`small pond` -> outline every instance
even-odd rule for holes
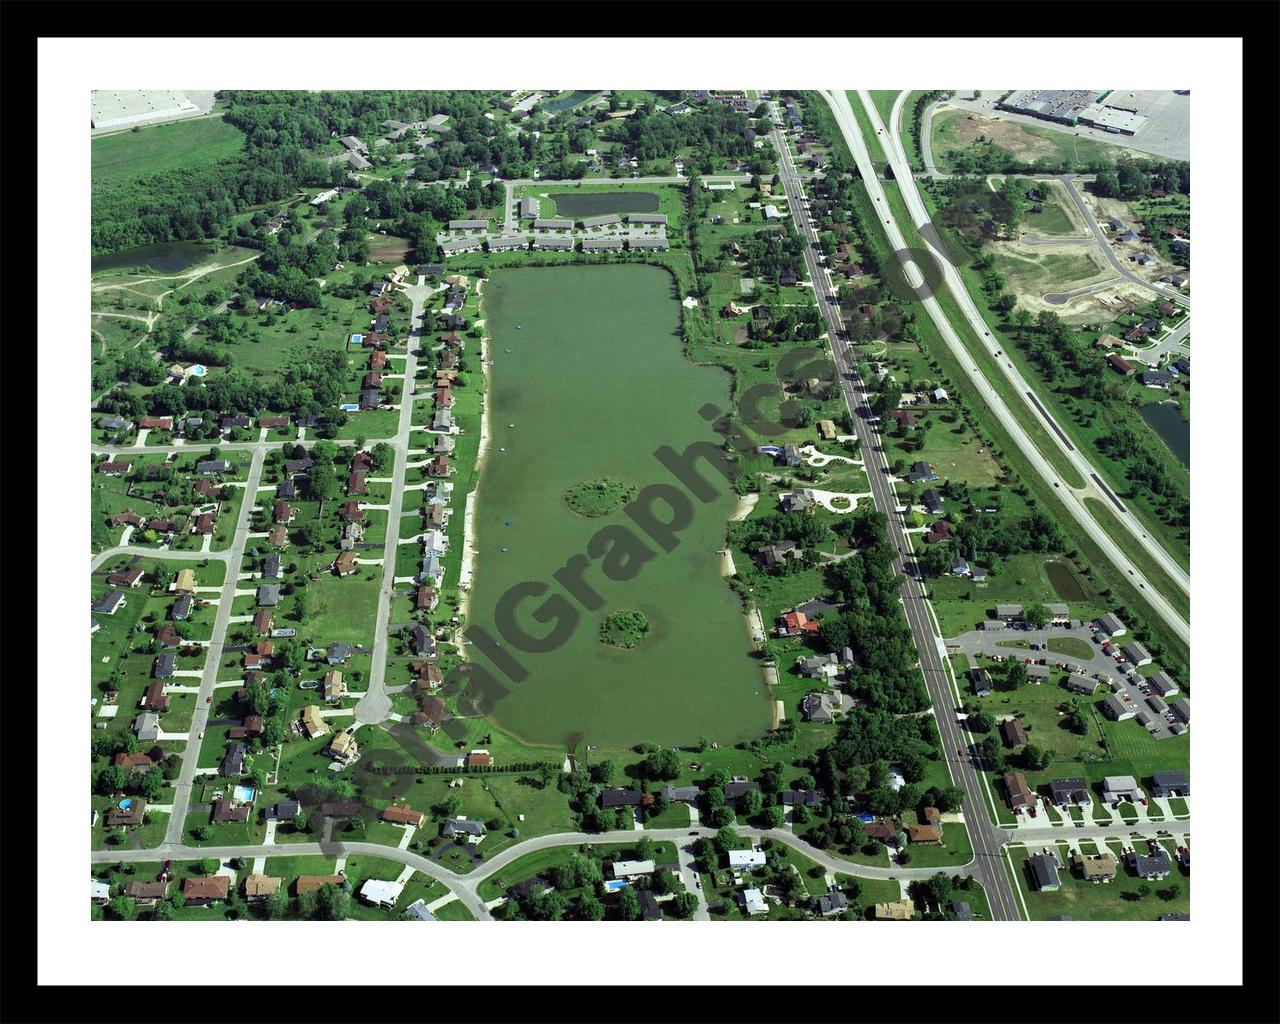
[[[575,192],[551,194],[550,198],[555,204],[557,217],[574,218],[598,216],[617,213],[648,213],[657,212],[659,208],[659,195],[649,192],[619,191],[615,192]]]
[[[1175,403],[1162,402],[1143,406],[1141,415],[1183,465],[1189,467],[1190,437],[1190,421],[1184,420],[1178,407]]]
[[[159,273],[179,273],[209,256],[213,250],[205,244],[185,241],[176,241],[141,246],[118,252],[92,257],[91,272],[110,270],[149,270]]]

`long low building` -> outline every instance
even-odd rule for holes
[[[485,239],[478,237],[464,237],[444,240],[440,242],[441,251],[447,256],[462,253],[478,251],[482,246]]]
[[[544,218],[534,220],[533,227],[537,230],[571,230],[574,226],[574,221],[570,219]]]
[[[526,236],[499,236],[489,238],[488,247],[491,252],[508,251],[527,248],[531,240]]]
[[[634,251],[666,251],[670,248],[666,238],[648,238],[642,239],[632,238],[629,243],[630,249]]]
[[[487,220],[470,219],[458,219],[448,221],[448,228],[450,231],[463,230],[487,230],[489,223]]]
[[[634,213],[628,215],[628,222],[631,224],[644,224],[665,225],[669,222],[667,215],[659,214]]]
[[[584,251],[620,251],[622,247],[622,240],[618,238],[602,237],[604,238],[587,238],[582,241]]]
[[[621,223],[621,217],[617,214],[609,214],[586,218],[581,219],[582,227],[588,229]]]
[[[554,237],[536,237],[533,241],[533,248],[537,250],[570,251],[575,248],[575,238],[562,236]]]

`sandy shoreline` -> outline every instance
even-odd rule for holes
[[[476,486],[467,495],[465,503],[463,548],[459,576],[460,600],[459,614],[465,622],[468,617],[474,573],[474,564],[477,551],[475,534],[474,513],[477,494],[491,439],[490,422],[491,410],[487,339],[482,336],[480,340],[480,361],[486,384],[480,430],[480,438],[476,461]]]

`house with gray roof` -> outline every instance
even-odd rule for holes
[[[665,238],[633,238],[629,239],[629,248],[633,251],[668,251],[669,245]]]
[[[1172,869],[1172,860],[1169,854],[1159,843],[1152,841],[1149,844],[1149,851],[1146,855],[1138,853],[1136,849],[1130,851],[1127,855],[1128,863],[1140,879],[1158,880],[1166,878]]]
[[[1058,873],[1059,862],[1054,854],[1042,853],[1032,856],[1028,861],[1028,867],[1034,887],[1038,891],[1052,892],[1060,889],[1060,881]]]
[[[536,197],[530,196],[523,196],[519,202],[519,217],[522,219],[533,219],[538,217],[540,202]]]
[[[995,607],[995,617],[1006,622],[1015,621],[1021,619],[1023,612],[1023,606],[1020,604],[997,604]]]
[[[276,584],[265,584],[257,587],[256,598],[256,603],[258,607],[270,607],[278,605],[280,598],[280,585]]]
[[[1122,801],[1128,801],[1132,803],[1140,803],[1144,798],[1144,793],[1133,776],[1109,776],[1104,778],[1103,789],[1103,797],[1106,802],[1111,803]]]
[[[534,230],[571,230],[574,226],[574,220],[567,218],[543,218],[539,219],[535,219],[533,226]]]
[[[843,892],[837,889],[818,896],[817,905],[818,912],[823,916],[827,916],[846,910],[848,905],[847,898]]]
[[[631,224],[642,224],[665,225],[669,222],[666,214],[638,213],[632,213],[628,215],[628,222]]]
[[[584,218],[581,219],[581,224],[584,229],[590,229],[622,223],[620,215],[615,213]]]
[[[1139,642],[1135,640],[1121,648],[1122,653],[1128,661],[1139,667],[1152,663],[1153,658],[1150,652]]]
[[[1114,721],[1119,722],[1134,717],[1137,707],[1128,705],[1115,694],[1107,694],[1102,703],[1102,709],[1105,715]]]
[[[196,471],[201,474],[214,474],[225,473],[229,469],[230,463],[226,460],[219,459],[215,460],[208,460],[197,463]]]
[[[151,742],[158,741],[160,733],[159,724],[159,716],[151,711],[137,715],[132,727],[139,742]]]
[[[1049,787],[1051,800],[1056,806],[1086,805],[1091,802],[1090,792],[1086,780],[1082,777],[1073,777],[1069,778],[1050,780]]]
[[[1111,613],[1106,613],[1098,618],[1098,624],[1099,628],[1112,638],[1124,635],[1127,631],[1127,626],[1118,617]]]
[[[125,596],[121,591],[108,591],[99,597],[91,606],[92,611],[100,614],[113,615],[128,602]]]
[[[487,230],[489,225],[489,220],[473,219],[455,219],[448,222],[448,230],[453,231]]]
[[[536,236],[533,241],[533,250],[538,251],[572,251],[575,247],[576,241],[573,237],[545,236]]]
[[[622,240],[619,238],[600,237],[602,238],[587,238],[583,239],[582,243],[584,251],[620,251],[622,248]]]
[[[1179,692],[1179,685],[1165,671],[1161,670],[1148,677],[1147,682],[1159,697],[1166,698],[1175,695]]]
[[[1171,797],[1180,797],[1185,798],[1190,796],[1189,778],[1185,772],[1178,770],[1172,771],[1159,771],[1152,774],[1151,796],[1162,798]]]
[[[1180,698],[1172,703],[1170,707],[1175,716],[1182,722],[1189,725],[1190,713],[1189,702],[1184,698]]]
[[[695,786],[676,786],[668,785],[663,788],[662,795],[670,802],[684,802],[691,803],[696,802],[700,794],[700,790]]]

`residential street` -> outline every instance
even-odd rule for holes
[[[403,289],[412,301],[411,330],[406,349],[403,390],[401,395],[399,428],[394,438],[388,440],[395,452],[386,529],[388,556],[384,559],[375,626],[372,660],[367,691],[355,708],[355,720],[361,724],[379,723],[387,719],[392,710],[392,701],[385,691],[386,661],[389,642],[388,629],[394,589],[397,543],[400,531],[407,457],[412,431],[413,401],[417,363],[414,352],[421,335],[421,317],[432,288],[421,285],[409,285]]]
[[[200,742],[198,738],[204,731],[215,686],[241,567],[258,485],[261,478],[267,445],[262,445],[254,452],[246,485],[246,497],[242,505],[231,547],[226,553],[226,576],[217,609],[211,640],[207,648],[203,672],[190,727],[187,731],[191,738],[183,754],[179,776],[175,782],[171,813],[165,837],[166,844],[181,843],[199,758]]]

